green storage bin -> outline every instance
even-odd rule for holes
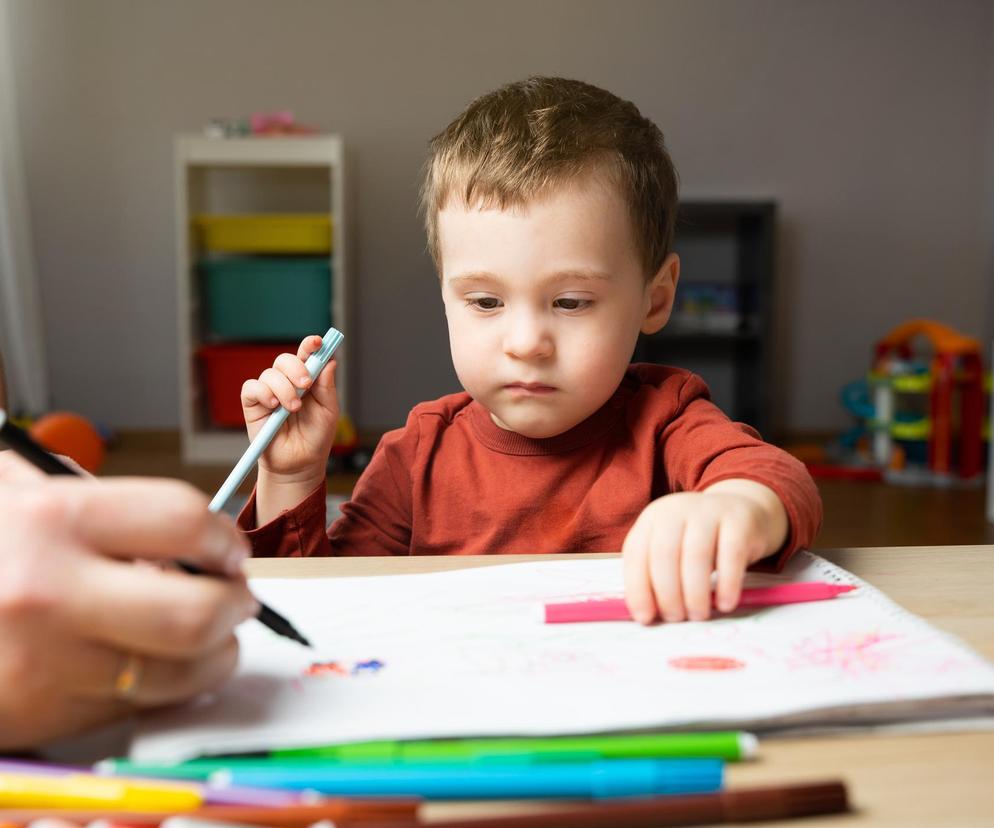
[[[329,259],[321,257],[227,257],[201,261],[199,268],[205,289],[207,320],[211,333],[218,338],[261,340],[300,339],[309,334],[323,335],[330,326],[331,276]]]

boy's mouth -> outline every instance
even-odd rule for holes
[[[540,383],[527,383],[517,382],[504,385],[505,389],[511,392],[524,395],[531,394],[549,394],[557,389],[553,386],[547,385]]]

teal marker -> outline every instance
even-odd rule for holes
[[[281,405],[280,409],[271,414],[208,506],[210,512],[220,512],[228,500],[255,465],[262,454],[289,416],[290,411]],[[342,333],[331,326],[322,339],[322,345],[305,361],[305,367],[313,383],[321,373],[344,338]],[[297,389],[297,396],[302,397],[307,389]]]
[[[230,785],[312,791],[335,796],[414,796],[441,800],[527,798],[607,798],[677,794],[710,793],[721,789],[724,763],[717,759],[614,759],[585,762],[430,764],[330,764],[309,770],[274,767],[267,770],[229,769],[209,775],[209,784],[222,789]]]

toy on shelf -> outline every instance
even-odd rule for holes
[[[876,344],[873,364],[866,378],[847,384],[841,391],[841,404],[858,420],[855,426],[840,437],[833,458],[838,465],[808,464],[814,476],[845,476],[914,485],[980,485],[984,461],[984,441],[990,428],[985,422],[985,391],[990,392],[991,377],[983,372],[979,342],[940,323],[928,320],[911,320],[892,330]],[[930,354],[924,357],[915,354],[911,344],[920,337],[929,344]]]
[[[259,136],[281,136],[314,135],[320,131],[315,127],[298,123],[290,110],[281,110],[269,113],[263,112],[252,113],[248,118],[212,118],[204,128],[204,134],[211,138],[233,138]]]
[[[669,326],[671,332],[684,333],[729,334],[739,330],[743,322],[735,285],[709,282],[687,282],[680,285]]]
[[[360,445],[358,433],[350,417],[342,411],[338,421],[334,440],[327,466],[328,474],[343,472],[357,472],[363,470],[371,458],[371,454]]]

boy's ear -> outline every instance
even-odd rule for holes
[[[680,261],[678,255],[674,253],[669,253],[663,263],[651,281],[646,287],[645,312],[640,331],[646,334],[654,334],[663,328],[669,319],[673,306],[678,281],[680,273]]]

